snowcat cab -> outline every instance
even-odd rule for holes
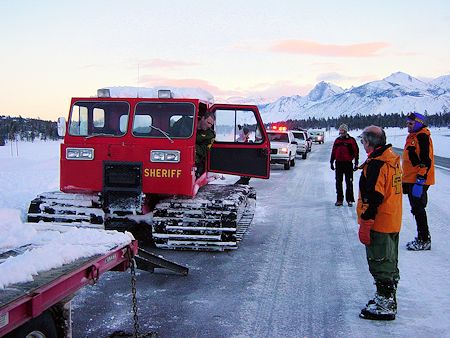
[[[61,147],[60,170],[60,192],[41,193],[30,205],[28,216],[29,222],[70,222],[133,232],[138,239],[152,241],[157,247],[214,250],[235,249],[254,213],[255,190],[247,185],[207,184],[215,177],[210,173],[220,173],[268,179],[270,174],[269,153],[270,146],[257,106],[247,105],[211,104],[212,96],[178,90],[163,90],[136,88],[133,94],[120,92],[120,86],[99,90],[97,97],[72,98],[68,122],[63,118],[59,120],[59,131],[65,134]],[[195,162],[197,125],[200,117],[207,112],[214,112],[216,137],[204,164],[204,173],[197,169],[202,166]],[[238,125],[246,125],[250,130],[250,143],[237,142]]]

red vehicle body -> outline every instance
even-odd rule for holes
[[[129,116],[127,124],[127,132],[117,135],[111,135],[103,131],[107,128],[120,132],[120,120],[126,111],[113,111],[109,117],[109,125],[95,128],[93,118],[89,118],[88,136],[71,135],[69,125],[69,132],[65,136],[64,142],[61,146],[61,167],[60,188],[62,192],[77,193],[85,193],[102,192],[104,187],[104,165],[106,161],[128,163],[135,163],[140,166],[143,193],[148,194],[195,196],[198,188],[206,183],[204,176],[196,180],[195,169],[195,154],[197,118],[193,118],[193,129],[190,136],[169,139],[156,130],[140,133],[133,131],[133,123],[137,104],[164,104],[168,105],[176,103],[192,105],[193,113],[197,117],[200,105],[213,112],[221,111],[233,118],[236,111],[247,111],[254,114],[254,122],[263,127],[262,121],[256,106],[242,105],[214,105],[210,106],[198,99],[98,98],[72,98],[71,108],[82,102],[95,104],[101,102],[108,103],[112,102],[125,103],[129,109]],[[261,178],[268,178],[270,170],[268,163],[269,157],[263,155],[269,143],[261,126],[261,143],[242,143],[232,140],[224,140],[216,139],[212,147],[208,161],[207,171]],[[150,151],[162,149],[180,151],[180,159],[179,163],[155,162],[150,161]],[[90,160],[79,160],[69,159],[65,156],[67,148],[90,148],[94,150],[94,158]],[[170,115],[160,115],[153,119],[151,124],[165,131],[169,131]],[[183,115],[188,113],[180,111],[178,115]],[[248,162],[253,162],[253,166],[249,166]]]
[[[29,208],[28,221],[87,221],[94,223],[104,223],[106,228],[128,230],[138,222],[153,226],[153,233],[161,231],[161,247],[168,246],[166,241],[185,241],[187,232],[194,244],[185,242],[188,246],[199,247],[198,239],[207,242],[211,240],[210,233],[216,232],[214,241],[236,242],[232,228],[238,227],[242,207],[234,202],[233,210],[227,207],[227,198],[245,204],[255,194],[251,187],[228,188],[220,193],[218,188],[201,189],[212,179],[207,172],[220,173],[259,178],[269,178],[270,168],[270,145],[257,106],[247,105],[213,104],[206,99],[182,96],[174,98],[171,91],[159,91],[157,97],[112,97],[108,91],[99,90],[99,97],[72,98],[68,122],[59,121],[59,126],[65,136],[61,149],[60,172],[60,190],[67,194],[38,197]],[[196,156],[197,125],[200,117],[210,113],[214,113],[216,138],[207,156],[203,172],[199,172]],[[158,209],[158,203],[165,198],[177,198],[194,199],[200,191],[205,191],[202,199],[223,200],[222,206],[211,205],[200,207],[191,204],[188,211],[175,200]],[[251,136],[250,142],[238,142],[238,126],[247,125]],[[158,221],[153,223],[144,217],[137,221],[132,215],[145,215],[154,210],[158,210],[153,214]],[[221,209],[220,221],[212,221],[210,214],[217,209]],[[83,196],[92,196],[91,205],[77,204]],[[190,220],[194,217],[209,218],[198,222],[203,224],[200,228]],[[170,215],[164,210],[177,208],[176,216]],[[236,219],[231,226],[228,215],[231,211]],[[61,202],[73,198],[70,203]]]

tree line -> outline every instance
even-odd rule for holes
[[[35,140],[57,140],[59,137],[57,133],[57,123],[52,121],[46,121],[38,119],[30,118],[4,116],[0,116],[0,145],[4,145],[8,141],[13,141],[17,140],[33,142]]]
[[[324,129],[328,130],[332,128],[337,128],[344,123],[348,125],[349,129],[362,129],[370,125],[377,125],[384,128],[391,127],[405,127],[406,114],[402,113],[388,114],[366,115],[357,114],[353,116],[343,115],[336,118],[312,118],[297,120],[293,120],[283,121],[286,125],[288,129],[297,129],[301,128],[306,129]],[[425,111],[427,125],[431,127],[450,127],[450,113],[444,109],[444,112],[430,115]]]

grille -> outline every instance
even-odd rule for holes
[[[104,163],[104,188],[116,188],[139,189],[141,186],[142,177],[141,179],[141,172],[142,172],[140,163]]]
[[[273,154],[277,154],[277,149],[271,149],[270,153]]]

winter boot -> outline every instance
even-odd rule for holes
[[[418,251],[431,250],[431,238],[429,237],[425,240],[421,240],[416,237],[413,241],[408,242],[406,245],[407,250],[412,251]]]
[[[359,316],[364,319],[379,320],[394,320],[397,312],[396,291],[395,284],[392,282],[377,282],[377,291],[374,298],[367,303],[365,308],[362,309]]]
[[[351,207],[353,206],[353,202],[349,201],[351,202],[348,202],[348,206]]]

